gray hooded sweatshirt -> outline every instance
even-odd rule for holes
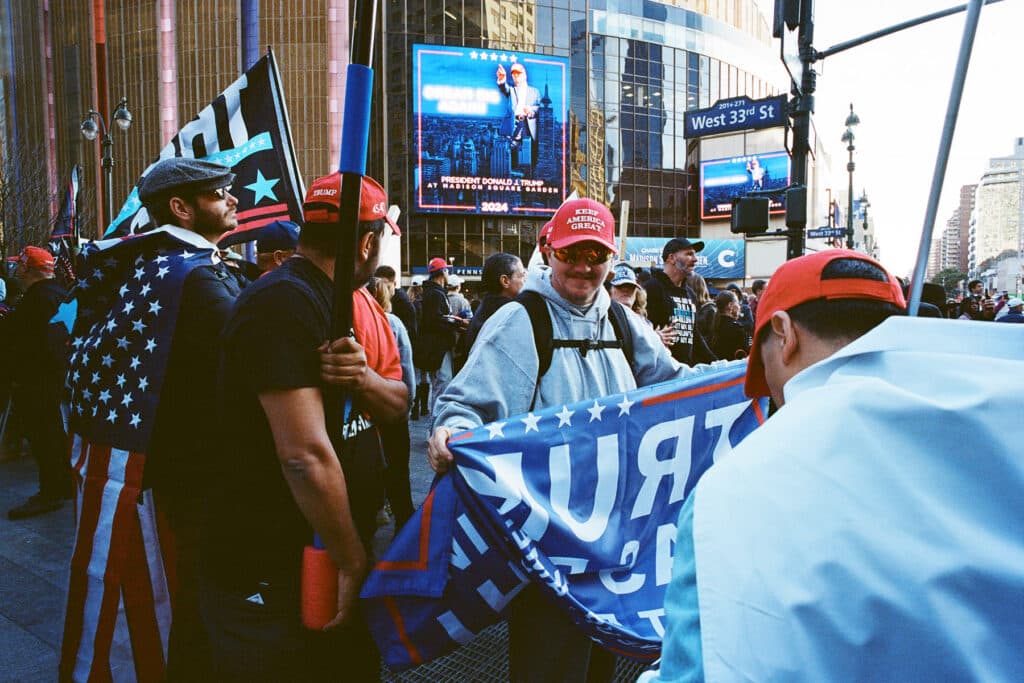
[[[587,352],[585,357],[576,348],[554,348],[551,367],[536,388],[539,363],[529,316],[522,304],[511,303],[498,309],[484,325],[463,368],[438,399],[435,409],[435,424],[455,431],[474,428],[493,421],[553,406],[561,406],[623,392],[677,378],[687,377],[708,370],[711,366],[686,367],[674,360],[654,330],[627,308],[627,315],[634,342],[635,378],[623,353],[615,348]],[[610,297],[603,287],[599,289],[595,302],[585,309],[568,302],[552,288],[549,268],[531,268],[524,290],[538,291],[545,299],[551,315],[554,339],[616,339],[608,317]]]

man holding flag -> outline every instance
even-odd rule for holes
[[[329,364],[322,368],[320,353],[328,348],[342,175],[336,172],[313,183],[304,202],[305,224],[299,235],[296,255],[246,288],[226,327],[220,367],[222,421],[244,426],[218,454],[211,471],[219,489],[209,504],[209,525],[203,548],[203,620],[210,637],[217,681],[274,680],[379,680],[379,655],[354,603],[368,568],[377,512],[383,501],[382,457],[376,423],[402,417],[409,406],[395,340],[384,313],[363,286],[377,267],[384,239],[399,230],[386,214],[387,198],[378,182],[363,176],[359,210],[359,237],[353,267],[352,320],[354,335],[332,343]],[[299,615],[304,546],[313,545],[315,533],[337,567],[337,605],[323,631],[306,629]],[[350,398],[343,420],[325,418],[323,373]]]
[[[614,218],[606,206],[590,199],[571,199],[562,204],[552,220],[547,245],[551,251],[550,269],[531,269],[524,291],[541,295],[551,319],[553,340],[573,340],[573,347],[554,348],[549,370],[541,374],[531,321],[525,306],[515,302],[502,307],[485,323],[463,369],[437,400],[436,427],[428,443],[428,457],[434,471],[446,472],[453,463],[447,440],[457,432],[543,408],[571,404],[701,372],[675,362],[652,328],[630,311],[624,310],[633,349],[632,358],[627,357],[610,321],[610,298],[603,286],[616,248]],[[600,666],[591,662],[591,642],[535,584],[524,591],[512,604],[510,627],[510,673],[513,681],[581,681],[603,677],[610,680],[614,667],[606,660]]]
[[[71,360],[73,463],[82,478],[82,510],[72,567],[61,669],[62,676],[79,680],[119,666],[133,667],[140,680],[155,671],[173,680],[196,680],[209,658],[198,614],[198,544],[201,499],[208,479],[205,473],[218,433],[214,383],[219,335],[239,289],[211,241],[237,225],[235,198],[228,192],[235,175],[225,166],[192,158],[170,157],[155,163],[139,183],[139,196],[161,227],[151,233],[96,244],[76,291],[78,304]],[[109,661],[122,598],[130,632],[133,663]],[[108,507],[110,486],[117,483],[128,500],[132,491],[142,505]],[[150,590],[128,596],[143,577]]]

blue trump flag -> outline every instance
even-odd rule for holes
[[[362,595],[371,626],[386,663],[395,670],[416,666],[450,651],[504,616],[511,600],[530,580],[540,584],[590,637],[613,652],[641,659],[657,658],[663,633],[664,593],[670,579],[676,523],[683,502],[701,475],[763,421],[767,402],[747,400],[742,391],[746,364],[738,364],[690,378],[508,419],[455,435],[449,442],[457,464],[451,475],[439,478],[420,510],[402,530],[366,582]]]

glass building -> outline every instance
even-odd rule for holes
[[[385,183],[391,202],[402,208],[402,267],[407,275],[424,267],[431,256],[451,257],[458,270],[472,274],[490,253],[505,251],[529,257],[547,215],[417,212],[414,197],[418,161],[414,147],[413,45],[460,46],[478,50],[530,53],[568,60],[568,103],[543,130],[563,132],[565,190],[601,200],[619,217],[627,200],[630,236],[700,235],[702,230],[698,200],[700,141],[684,138],[683,112],[739,95],[760,98],[778,94],[788,82],[772,44],[769,22],[752,0],[471,0],[386,0],[380,3],[374,67],[376,72],[368,172]],[[123,94],[135,118],[130,131],[113,133],[115,212],[143,171],[175,132],[243,71],[242,25],[255,25],[260,46],[273,46],[280,66],[299,166],[306,184],[337,167],[349,29],[349,0],[70,0],[58,3],[0,0],[0,24],[6,48],[0,68],[3,101],[0,142],[6,160],[14,147],[47,150],[35,156],[55,188],[73,163],[83,165],[83,201],[94,204],[100,196],[100,143],[84,141],[77,130],[87,109],[109,114]],[[461,146],[459,163],[484,168],[484,148]],[[97,209],[84,206],[81,215],[85,236],[97,235]],[[764,142],[765,130],[745,137],[760,140],[758,153],[782,144]]]

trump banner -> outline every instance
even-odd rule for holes
[[[502,618],[515,595],[531,581],[540,585],[592,639],[613,652],[641,659],[657,658],[664,630],[664,593],[670,579],[677,519],[684,500],[703,473],[763,421],[768,402],[748,400],[743,393],[745,364],[736,364],[691,378],[511,418],[453,436],[449,443],[457,464],[451,474],[439,478],[420,510],[399,534],[365,584],[362,595],[373,633],[388,665],[397,670],[422,664],[471,640],[480,630]]]

